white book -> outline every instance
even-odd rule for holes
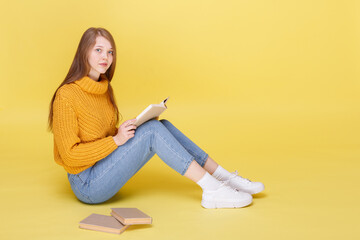
[[[167,108],[166,103],[168,101],[169,97],[167,98],[159,104],[152,104],[148,106],[145,110],[136,117],[136,120],[134,124],[135,126],[139,126],[145,122],[149,120],[153,119],[160,116]]]

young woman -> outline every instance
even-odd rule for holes
[[[261,182],[253,182],[225,170],[167,120],[151,120],[137,127],[133,125],[135,119],[131,119],[124,122],[116,129],[119,119],[119,112],[110,82],[113,76],[116,64],[116,47],[113,38],[109,32],[102,28],[89,28],[83,35],[81,39],[71,67],[65,79],[57,89],[51,101],[49,119],[49,128],[54,134],[54,153],[55,161],[67,171],[71,187],[77,198],[84,203],[93,204],[105,202],[116,194],[127,181],[156,154],[168,165],[173,169],[198,184],[203,190],[201,205],[205,208],[237,208],[249,205],[252,201],[252,195],[265,189]]]

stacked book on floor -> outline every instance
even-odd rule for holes
[[[111,216],[96,214],[92,214],[86,218],[82,220],[79,224],[80,228],[99,231],[119,234],[126,230],[130,225],[141,224],[152,224],[152,218],[136,208],[111,208]]]

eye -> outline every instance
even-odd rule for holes
[[[102,49],[99,48],[95,49],[97,52],[100,52],[101,50]]]
[[[109,53],[113,55],[113,51],[109,51]]]

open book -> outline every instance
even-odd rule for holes
[[[134,124],[135,126],[139,126],[145,122],[154,118],[158,117],[163,112],[167,109],[166,103],[169,98],[169,97],[167,98],[159,104],[152,104],[148,106],[145,110],[136,117],[136,120]]]

